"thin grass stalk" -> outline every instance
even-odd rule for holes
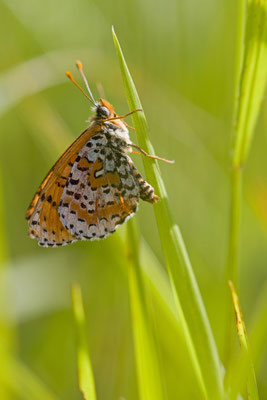
[[[240,238],[240,227],[242,195],[242,184],[243,168],[246,161],[259,111],[267,76],[267,49],[266,45],[267,33],[267,4],[266,0],[252,0],[246,1],[240,0],[238,4],[239,8],[238,20],[237,43],[236,80],[234,108],[233,116],[234,124],[234,141],[232,153],[233,153],[231,171],[231,193],[229,223],[228,250],[228,261],[227,263],[225,285],[230,280],[238,289],[238,269]],[[227,365],[234,350],[235,344],[235,335],[234,326],[231,322],[226,331],[225,346],[225,361]],[[230,297],[226,296],[226,321],[232,321],[232,308]]]
[[[233,283],[229,280],[229,285],[230,287],[233,304],[236,316],[236,323],[237,333],[240,345],[241,351],[242,363],[243,365],[242,370],[242,374],[239,370],[239,375],[242,379],[236,379],[236,374],[233,370],[232,378],[232,382],[230,390],[231,395],[231,399],[236,400],[238,393],[242,388],[237,385],[243,379],[244,373],[246,374],[248,399],[253,400],[259,400],[259,398],[254,368],[250,352],[246,330],[245,325],[240,306],[238,297]]]
[[[182,307],[177,309],[182,313],[181,320],[186,322],[183,326],[186,338],[189,348],[193,349],[195,355],[192,359],[195,369],[201,381],[200,384],[204,391],[201,396],[205,398],[221,399],[223,396],[223,388],[218,353],[207,315],[187,252],[178,226],[174,224],[170,212],[166,190],[163,182],[157,162],[144,158],[143,160],[146,174],[148,181],[154,186],[156,193],[162,198],[154,207],[159,232],[166,263],[174,290],[177,301]],[[118,56],[125,89],[130,111],[142,108],[141,103],[136,90],[131,76],[122,53],[116,34],[113,29],[113,37]],[[144,113],[140,112],[133,114],[132,118],[138,139],[139,146],[143,148],[146,152],[153,155],[154,151],[149,138],[148,128]]]
[[[77,331],[78,346],[77,353],[78,377],[79,388],[82,393],[85,400],[96,400],[96,393],[93,373],[87,340],[86,326],[84,309],[81,290],[80,286],[77,284],[73,284],[71,288],[72,299],[73,305],[73,309]]]
[[[230,181],[231,183],[230,213],[229,230],[228,253],[228,259],[226,271],[226,277],[237,285],[238,277],[238,260],[239,252],[240,230],[241,209],[242,187],[242,168],[239,166],[232,166]],[[224,361],[226,366],[227,366],[234,351],[236,341],[234,317],[231,299],[227,290],[226,297],[226,313],[225,324],[226,328]]]
[[[254,365],[255,370],[259,368],[261,362],[265,357],[267,348],[266,344],[267,330],[267,292],[266,290],[267,286],[265,285],[259,298],[258,303],[254,312],[252,325],[249,330],[250,343],[249,350],[249,357],[247,357],[247,353],[243,351],[231,358],[231,362],[226,372],[225,381],[225,386],[232,397],[232,399],[236,400],[237,392],[244,388],[247,380],[247,377],[251,369]]]
[[[230,217],[230,233],[231,231],[229,242],[228,267],[228,271],[227,275],[232,277],[233,282],[237,282],[237,268],[238,262],[239,244],[239,240],[241,209],[242,180],[242,168],[238,165],[232,167],[231,176],[231,194]]]
[[[2,180],[1,169],[0,172],[0,307],[1,311],[0,324],[0,335],[1,345],[5,347],[6,350],[11,350],[12,346],[13,338],[13,329],[10,324],[8,317],[5,313],[7,298],[6,288],[3,281],[4,274],[4,270],[8,264],[8,247],[6,237],[5,223],[4,210],[4,203],[2,185]]]
[[[144,238],[142,238],[141,245],[141,258],[142,262],[141,266],[142,270],[142,274],[145,279],[144,283],[147,291],[152,291],[153,301],[163,310],[165,315],[171,323],[174,330],[179,334],[186,328],[187,329],[186,321],[181,319],[183,315],[181,305],[177,302],[177,298],[174,298],[168,276],[162,268],[150,249]],[[194,365],[198,367],[198,360],[195,360],[196,354],[192,345],[192,341],[187,341],[187,348]],[[197,374],[195,378],[196,380],[196,384],[203,385],[203,380],[201,374],[201,370],[197,370],[193,368],[193,373]],[[196,387],[196,389],[203,393],[203,397],[206,398],[207,394],[204,386]],[[180,311],[176,312],[179,306]],[[179,352],[179,348],[175,349]]]
[[[8,354],[5,354],[6,361],[5,365],[0,364],[0,368],[1,380],[5,386],[5,387],[9,389],[9,394],[15,394],[19,398],[23,400],[35,399],[42,400],[60,400],[38,377],[29,369],[22,363],[17,359],[12,357]],[[7,400],[4,397],[3,400]]]
[[[141,400],[164,400],[164,391],[160,369],[160,363],[156,346],[155,333],[152,328],[151,318],[148,313],[148,309],[144,283],[141,271],[139,256],[139,242],[134,221],[130,220],[127,225],[128,249],[128,253],[129,267],[128,272],[129,290],[132,320],[136,362],[138,382],[139,394]]]
[[[237,159],[238,150],[240,145],[239,140],[240,136],[234,135],[233,151],[233,155],[230,176],[230,203],[229,226],[228,249],[228,254],[226,271],[225,276],[226,304],[226,317],[227,327],[225,341],[225,348],[224,361],[227,364],[235,346],[235,331],[233,315],[232,302],[229,294],[227,282],[230,280],[237,286],[237,273],[239,246],[239,240],[241,209],[242,175],[241,165]],[[233,126],[234,130],[237,129],[237,117],[239,109],[240,89],[240,82],[243,66],[244,58],[245,26],[247,7],[247,0],[239,0],[238,3],[237,38],[236,45],[236,58],[235,62],[236,68],[235,72],[234,89],[233,116],[234,121]]]
[[[14,347],[14,340],[15,336],[14,329],[10,321],[9,317],[6,313],[6,305],[8,301],[8,297],[7,290],[5,286],[4,277],[4,271],[7,267],[8,263],[8,246],[6,238],[6,231],[4,213],[4,205],[2,177],[1,170],[0,168],[0,309],[1,313],[0,322],[0,356],[2,368],[8,368],[9,359],[7,356],[8,352],[12,352]],[[0,398],[7,400],[11,399],[11,394],[6,386],[2,384],[1,377],[0,373]]]

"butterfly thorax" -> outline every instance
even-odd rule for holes
[[[106,137],[108,140],[108,145],[112,146],[113,148],[118,149],[121,151],[125,151],[129,152],[131,151],[131,147],[130,147],[132,143],[129,137],[129,133],[127,128],[125,126],[123,127],[119,127],[110,122],[106,122],[105,125],[106,126],[105,133]]]
[[[125,123],[123,120],[118,118],[114,110],[112,105],[105,100],[100,98],[98,105],[94,108],[95,114],[92,119],[92,124],[90,125],[89,130],[91,126],[99,127],[99,132],[106,137],[107,141],[106,145],[110,146],[120,151],[127,152],[132,152],[131,147],[130,147],[132,143],[129,137],[129,133]]]

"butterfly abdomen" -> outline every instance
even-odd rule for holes
[[[160,198],[154,193],[154,189],[149,183],[144,180],[134,165],[131,160],[131,167],[136,181],[139,188],[139,194],[141,199],[150,203],[154,203],[158,201]]]

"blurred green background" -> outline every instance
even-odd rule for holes
[[[74,61],[81,59],[92,90],[96,98],[104,94],[120,115],[128,110],[110,28],[114,25],[136,85],[149,123],[153,145],[158,156],[176,160],[174,165],[160,164],[176,223],[180,225],[201,291],[220,353],[223,349],[224,331],[222,316],[223,273],[227,257],[230,158],[235,60],[236,6],[232,0],[196,0],[136,1],[80,0],[60,1],[1,0],[0,5],[0,133],[0,188],[1,326],[4,345],[61,399],[81,399],[77,384],[75,335],[70,296],[70,282],[77,281],[82,284],[88,327],[88,338],[99,399],[137,399],[137,392],[130,311],[128,301],[127,272],[121,252],[123,230],[103,241],[78,243],[59,249],[43,249],[27,237],[27,226],[24,216],[29,203],[40,182],[60,154],[89,125],[86,121],[91,115],[90,105],[65,77],[65,70],[71,70],[77,78]],[[267,102],[265,98],[263,104],[245,174],[243,197],[242,236],[240,267],[240,299],[248,329],[267,286],[267,134]],[[191,384],[193,374],[183,340],[157,304],[151,304],[158,330],[158,345],[163,368],[166,392],[170,399],[197,399],[197,389]],[[149,248],[164,265],[152,207],[142,202],[136,220]],[[265,352],[255,367],[261,398],[267,398],[267,360]],[[2,398],[23,399],[10,388],[3,392]],[[143,172],[140,156],[132,156],[136,165]],[[135,143],[135,132],[130,133]]]

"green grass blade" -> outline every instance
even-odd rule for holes
[[[237,375],[242,378],[246,372],[247,382],[247,386],[248,398],[251,400],[257,400],[259,399],[257,386],[254,368],[251,356],[244,322],[238,298],[233,282],[229,281],[233,304],[236,316],[236,320],[237,332],[241,350],[242,358],[242,371],[238,370],[238,374],[236,371],[232,371],[232,375],[231,376],[233,387],[231,387],[231,398],[236,399],[239,389],[238,384],[240,380]]]
[[[43,382],[29,369],[22,363],[18,360],[12,357],[7,354],[3,353],[5,357],[5,361],[4,365],[0,365],[1,382],[12,392],[19,396],[19,398],[27,400],[31,399],[46,400],[59,400],[59,398],[49,390]]]
[[[234,166],[241,166],[246,160],[252,137],[255,124],[258,116],[261,103],[264,92],[267,76],[267,2],[264,0],[249,0],[247,4],[246,23],[246,28],[244,40],[244,50],[243,63],[239,83],[239,93],[238,104],[235,117],[236,121],[236,131],[234,149],[234,155],[233,162]]]
[[[250,0],[246,2],[239,0],[239,24],[237,50],[238,55],[237,64],[236,91],[234,106],[234,138],[231,180],[231,195],[229,228],[228,261],[226,271],[226,281],[231,280],[238,288],[238,259],[240,236],[241,203],[242,187],[243,166],[246,161],[255,125],[259,112],[267,77],[267,2],[260,0]],[[233,353],[235,338],[234,325],[230,325],[226,333],[225,361],[228,361],[231,353]],[[232,308],[230,297],[228,297],[227,304],[226,321],[231,320]]]
[[[0,170],[0,307],[1,311],[0,322],[0,339],[2,346],[5,345],[5,350],[12,350],[13,334],[13,329],[7,315],[4,314],[6,309],[5,305],[7,301],[7,294],[3,279],[4,274],[3,272],[6,267],[7,269],[8,252],[7,243],[5,233],[5,220],[3,192],[1,169]]]
[[[178,304],[180,304],[179,310],[182,315],[181,321],[184,321],[183,327],[188,345],[193,350],[194,354],[192,358],[195,369],[200,380],[200,384],[203,389],[202,397],[218,398],[222,398],[223,394],[223,388],[218,353],[205,309],[195,277],[190,262],[179,228],[173,222],[170,214],[167,195],[157,162],[144,158],[144,164],[147,177],[149,182],[155,188],[155,192],[162,198],[154,207],[159,233],[167,266]],[[118,56],[127,98],[130,110],[142,108],[139,98],[116,36],[113,29],[113,36]],[[137,112],[132,117],[139,144],[144,150],[150,154],[154,154],[153,148],[149,138],[148,128],[145,116],[143,112]]]
[[[227,370],[225,379],[226,387],[231,388],[229,391],[232,395],[233,400],[237,392],[245,386],[249,372],[252,367],[252,358],[255,369],[259,368],[261,363],[266,356],[267,345],[266,341],[267,333],[267,286],[265,285],[263,289],[253,313],[253,320],[250,324],[249,335],[250,338],[249,357],[248,359],[246,351],[241,352],[238,356],[232,358],[228,369]]]
[[[176,320],[177,325],[179,326],[178,318],[175,304],[173,295],[167,273],[163,268],[160,262],[155,255],[150,247],[141,235],[140,244],[140,258],[142,261],[141,268],[142,266],[142,272],[146,285],[151,287],[155,297],[161,303],[162,307],[166,310],[166,314],[170,314],[172,318]]]
[[[151,319],[147,311],[147,307],[145,290],[142,278],[141,269],[139,261],[139,243],[133,219],[128,222],[128,238],[129,280],[129,288],[134,340],[139,392],[141,400],[164,400],[160,369],[160,365],[156,347],[156,343],[152,329]]]
[[[2,172],[0,168],[0,308],[1,312],[0,319],[0,341],[1,345],[0,352],[0,357],[2,368],[7,369],[9,368],[8,364],[8,358],[6,355],[7,352],[12,352],[14,345],[14,337],[15,337],[13,325],[10,320],[7,314],[6,309],[6,305],[8,300],[8,296],[7,289],[4,282],[4,271],[6,270],[8,263],[8,247],[5,232],[6,227],[5,223],[4,202],[2,178]],[[11,398],[8,388],[0,383],[0,398],[7,400]],[[0,379],[1,381],[1,374]]]
[[[71,288],[72,294],[73,308],[75,320],[77,328],[78,338],[78,353],[77,357],[78,369],[78,375],[79,387],[83,395],[85,400],[96,400],[96,395],[95,386],[92,368],[90,359],[88,346],[87,341],[85,323],[85,317],[83,305],[81,289],[79,285],[75,284]]]

